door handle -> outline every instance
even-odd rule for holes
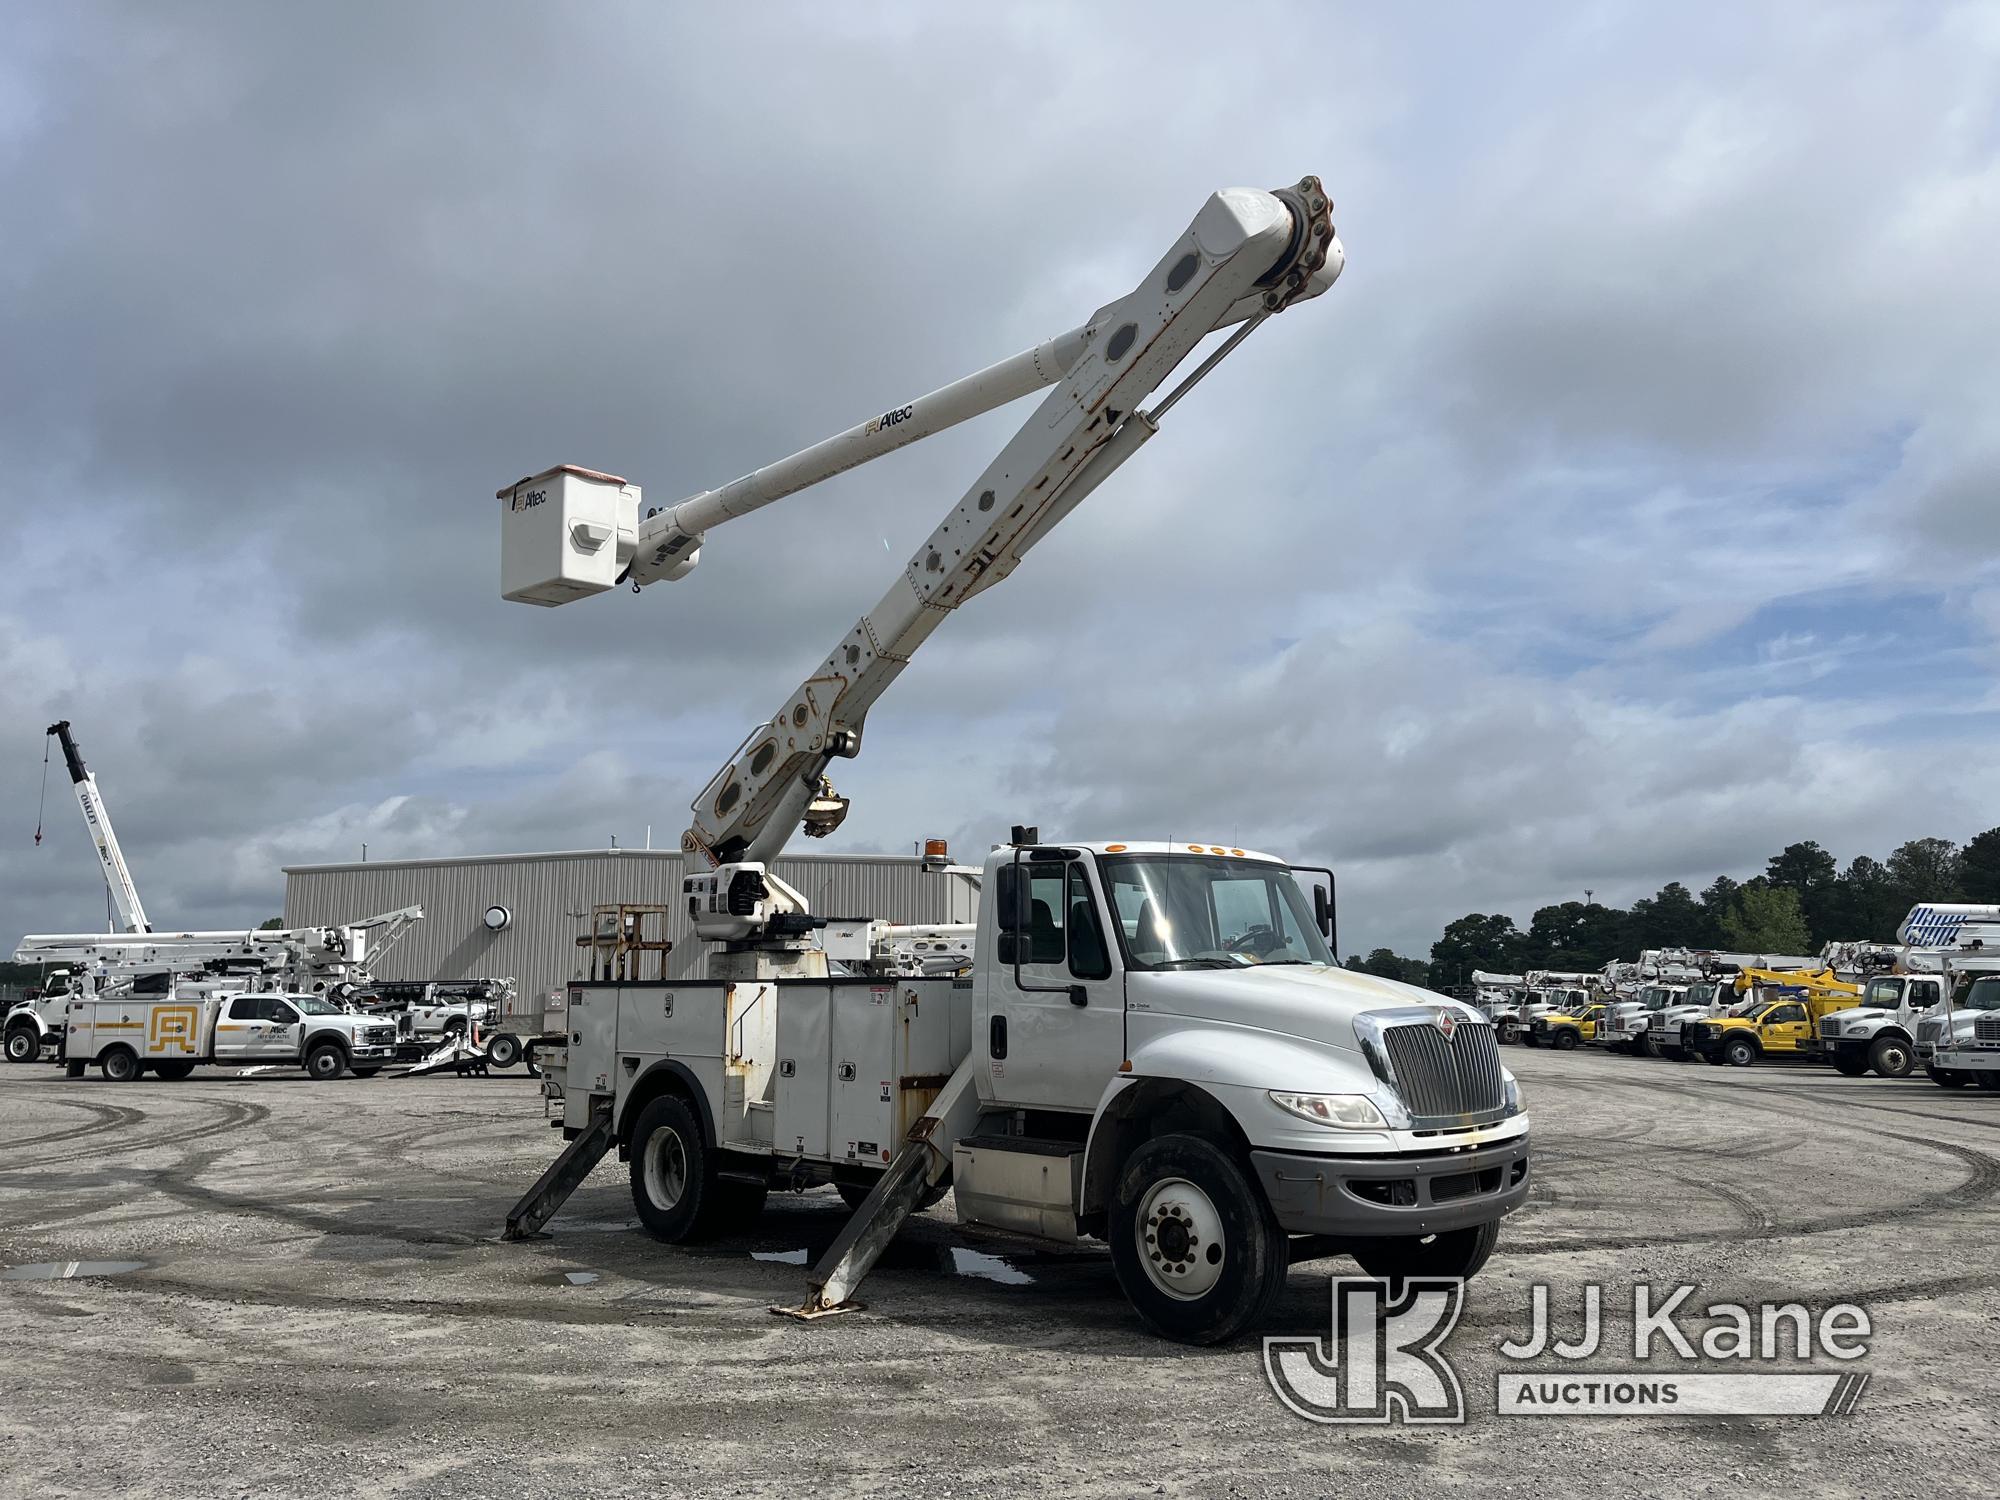
[[[997,1014],[991,1017],[989,1032],[989,1057],[996,1060],[1004,1059],[1007,1055],[1007,1024],[1005,1015]]]

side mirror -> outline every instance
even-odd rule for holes
[[[1011,863],[1002,865],[997,872],[995,895],[996,903],[996,930],[1001,933],[1014,933],[1026,930],[1028,924],[1025,918],[1026,907],[1020,865]]]

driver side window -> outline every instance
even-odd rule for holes
[[[273,998],[268,1001],[268,1019],[280,1026],[295,1024],[299,1021],[299,1014],[293,1007],[278,999]]]
[[[1776,1007],[1767,1014],[1764,1024],[1774,1024],[1803,1022],[1806,1018],[1803,1007],[1796,1004],[1785,1004]]]

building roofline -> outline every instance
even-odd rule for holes
[[[303,864],[280,867],[284,875],[369,871],[384,869],[409,869],[579,860],[608,858],[641,861],[681,862],[684,856],[680,850],[609,848],[540,852]],[[916,854],[856,853],[784,853],[777,860],[819,864],[874,863],[921,864],[921,856]]]

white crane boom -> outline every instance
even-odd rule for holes
[[[151,930],[136,887],[123,856],[101,794],[72,737],[68,720],[49,725],[46,734],[59,740],[76,797],[98,853],[121,930],[128,933],[145,933]]]
[[[770,720],[754,728],[695,800],[682,847],[715,866],[761,865],[777,855],[797,827],[820,837],[836,828],[847,810],[824,776],[832,759],[858,754],[866,713],[953,609],[1010,574],[1027,551],[1157,431],[1158,418],[1266,317],[1331,287],[1345,261],[1321,182],[1312,177],[1276,192],[1228,188],[1212,195],[1186,231],[1133,292],[1099,310],[1085,325],[730,483],[638,520],[639,491],[616,477],[569,467],[548,470],[503,490],[503,595],[519,601],[554,605],[631,580],[635,586],[682,577],[696,564],[707,529],[1049,384],[1054,388],[914,555],[887,592]],[[1138,410],[1209,334],[1234,324],[1243,325],[1151,412]],[[728,910],[728,892],[715,889],[715,921],[695,924],[704,937],[744,937],[757,930],[763,911]],[[784,905],[803,910],[796,892],[784,891]]]

